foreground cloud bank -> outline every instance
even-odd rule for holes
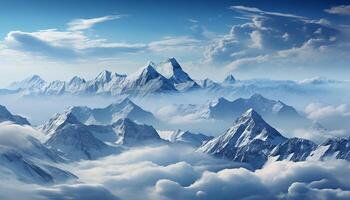
[[[274,162],[255,172],[246,169],[236,163],[213,159],[206,155],[196,153],[190,148],[162,146],[160,147],[150,147],[131,150],[121,154],[94,161],[85,161],[65,166],[80,178],[77,182],[48,186],[28,185],[9,179],[2,181],[0,195],[1,199],[11,199],[12,194],[7,191],[17,191],[16,199],[97,199],[154,199],[259,199],[350,199],[350,193],[350,167],[347,161],[335,160],[320,162]]]

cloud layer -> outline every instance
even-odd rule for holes
[[[94,199],[98,198],[115,200],[120,199],[159,199],[163,200],[178,199],[230,199],[234,198],[239,199],[348,199],[350,195],[350,167],[347,161],[339,160],[333,160],[321,162],[300,162],[296,163],[284,161],[280,162],[273,162],[254,172],[244,168],[244,165],[223,160],[215,159],[203,154],[194,152],[192,148],[162,146],[158,147],[148,147],[129,150],[119,155],[115,155],[94,161],[84,161],[61,166],[77,175],[79,179],[75,182],[49,186],[42,186],[22,183],[10,178],[4,179],[0,186],[0,198],[11,199],[16,191],[16,199]]]

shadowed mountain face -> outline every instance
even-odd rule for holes
[[[16,124],[23,125],[30,125],[30,124],[27,119],[18,115],[14,115],[9,112],[5,106],[0,105],[0,123],[3,122],[8,121]]]

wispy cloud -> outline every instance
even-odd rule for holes
[[[350,15],[350,5],[340,5],[338,6],[334,6],[328,9],[325,9],[324,11],[331,14],[346,15]]]
[[[232,6],[228,7],[232,10],[234,10],[243,12],[256,13],[254,14],[269,15],[277,16],[288,17],[295,18],[304,19],[305,17],[297,15],[287,13],[275,12],[265,11],[255,7],[250,7],[239,5],[237,6]]]
[[[89,29],[95,25],[101,23],[112,20],[119,19],[125,16],[126,15],[108,15],[106,16],[94,18],[84,19],[75,19],[68,23],[68,30],[73,31],[77,31]]]
[[[188,22],[194,23],[198,23],[198,20],[190,18],[186,20],[190,21]]]

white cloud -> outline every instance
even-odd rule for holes
[[[334,6],[328,9],[325,9],[324,11],[331,14],[346,15],[350,15],[350,5],[340,5],[338,6]]]
[[[188,22],[194,23],[198,23],[198,20],[190,18],[186,20],[190,21]]]
[[[325,199],[329,198],[336,199],[348,198],[350,185],[349,181],[350,175],[350,167],[347,161],[339,160],[320,162],[273,162],[263,168],[253,172],[243,168],[239,164],[228,161],[212,158],[207,155],[195,152],[190,148],[180,148],[165,146],[159,147],[148,147],[131,150],[119,155],[115,155],[93,161],[84,161],[63,166],[79,176],[79,182],[42,186],[25,184],[12,180],[4,179],[0,185],[0,197],[11,199],[15,190],[17,199],[94,199],[98,198],[107,199],[133,199],[137,200],[158,199],[166,200],[175,199],[232,199],[232,197],[239,199],[280,199],[301,197],[305,196],[311,199]]]
[[[342,32],[335,27],[330,25],[329,21],[325,18],[314,20],[301,16],[285,13],[265,11],[257,8],[242,6],[232,6],[231,9],[236,11],[243,12],[244,16],[248,17],[250,21],[245,23],[232,26],[230,32],[215,39],[206,49],[204,54],[206,62],[222,66],[228,66],[227,68],[233,70],[239,70],[239,72],[244,72],[248,71],[251,73],[265,69],[272,70],[279,66],[293,68],[289,65],[293,62],[293,66],[307,66],[314,65],[318,62],[325,63],[335,58],[331,55],[337,52]]]
[[[166,37],[160,40],[151,42],[148,45],[150,50],[157,52],[165,52],[169,54],[169,52],[173,51],[180,51],[178,52],[185,51],[192,51],[196,49],[201,48],[201,41],[191,37],[187,36],[181,36],[177,37]]]
[[[101,23],[112,20],[119,19],[124,16],[122,15],[110,15],[106,16],[94,18],[86,19],[75,19],[68,23],[68,30],[73,31],[79,31],[89,29],[95,25],[99,23]]]
[[[262,36],[260,32],[258,31],[254,31],[250,33],[250,35],[252,43],[250,46],[250,47],[255,48],[261,49],[263,47],[262,40]]]
[[[292,18],[305,19],[305,17],[292,14],[287,13],[273,12],[265,11],[255,7],[250,7],[239,5],[237,6],[230,6],[230,9],[238,11],[241,11],[253,13],[265,15],[270,15],[277,16],[288,17]]]
[[[310,119],[314,119],[315,120],[338,115],[346,116],[350,116],[350,110],[349,112],[346,104],[341,104],[336,106],[320,104],[321,103],[312,103],[308,105],[307,105],[305,109],[305,111]]]

